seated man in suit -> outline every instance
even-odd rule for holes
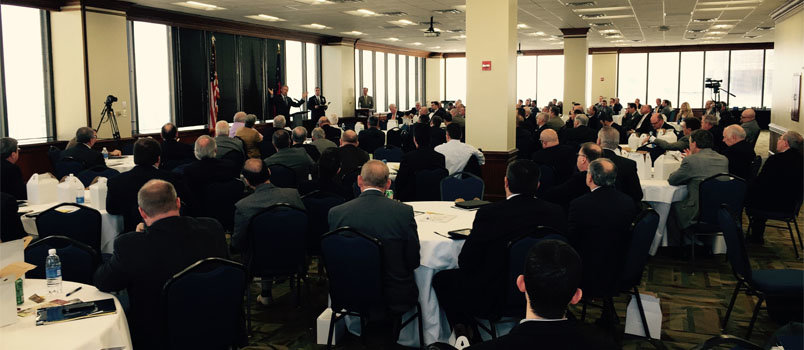
[[[231,180],[239,178],[239,172],[238,165],[228,160],[216,158],[217,150],[217,146],[214,139],[207,135],[202,135],[195,141],[194,155],[197,160],[187,165],[184,170],[183,178],[192,194],[198,199],[202,197],[202,194],[207,186],[217,183]],[[199,204],[197,199],[193,204],[196,208]]]
[[[501,350],[538,348],[563,350],[584,349],[616,349],[619,347],[609,338],[598,335],[596,331],[587,329],[586,326],[566,317],[568,305],[575,305],[580,301],[584,293],[581,288],[582,271],[586,270],[582,266],[581,258],[569,244],[556,240],[542,240],[528,251],[523,272],[516,280],[516,286],[525,296],[526,305],[525,318],[511,329],[507,335],[471,346],[466,350],[476,350],[497,349]]]
[[[539,185],[540,172],[538,166],[530,160],[516,160],[508,165],[504,179],[506,200],[492,203],[478,209],[472,227],[472,231],[462,247],[458,261],[459,269],[447,270],[437,273],[433,279],[433,286],[439,300],[439,304],[444,310],[451,325],[471,325],[471,317],[487,315],[498,308],[506,290],[506,278],[508,243],[521,235],[533,232],[540,226],[547,226],[565,233],[566,227],[566,216],[564,210],[557,205],[539,199],[534,196]]]
[[[239,201],[235,204],[234,228],[231,240],[232,246],[241,252],[246,260],[250,256],[249,237],[249,224],[252,218],[265,209],[275,204],[286,203],[303,210],[305,209],[304,205],[297,190],[292,188],[283,188],[277,187],[270,182],[270,171],[263,162],[257,159],[248,159],[245,164],[242,173],[247,185],[254,192]],[[271,281],[266,280],[261,283],[261,292],[256,300],[266,306],[272,298],[271,293]]]
[[[534,151],[534,140],[532,131],[525,125],[523,117],[517,115],[516,130],[515,132],[516,142],[515,144],[517,149],[517,159],[529,159],[529,155]],[[447,128],[450,126],[447,124]],[[449,133],[448,129],[446,133]]]
[[[574,118],[574,123],[572,128],[564,128],[561,133],[560,136],[561,143],[577,149],[582,144],[586,142],[594,142],[596,139],[596,132],[588,126],[589,118],[583,114],[576,114]]]
[[[631,197],[619,191],[614,187],[618,173],[615,165],[610,159],[602,158],[590,163],[585,182],[591,192],[571,201],[568,213],[569,236],[570,241],[585,263],[582,286],[589,296],[594,297],[604,296],[616,291],[619,276],[623,270],[624,259],[630,240],[628,233],[632,222],[637,213],[637,205]]]
[[[15,197],[12,195],[5,192],[0,192],[0,242],[6,242],[22,238],[28,235],[23,228],[19,212],[19,206]]]
[[[312,130],[311,134],[312,142],[311,144],[316,147],[319,153],[323,154],[326,149],[331,148],[337,148],[338,145],[327,139],[325,131],[321,127],[317,127]]]
[[[292,138],[293,145],[290,147],[297,148],[303,148],[314,162],[318,161],[321,154],[316,146],[311,143],[309,144],[304,144],[307,139],[307,129],[301,126],[300,126],[293,129],[291,138]]]
[[[359,144],[357,134],[352,130],[348,130],[341,134],[340,142],[339,155],[341,159],[341,175],[347,175],[355,171],[370,159],[369,154],[358,147]]]
[[[332,208],[327,216],[330,230],[345,226],[349,226],[362,233],[375,237],[382,243],[383,267],[384,272],[383,281],[384,296],[390,309],[395,312],[407,312],[418,302],[418,290],[414,276],[414,270],[420,265],[420,245],[412,207],[385,197],[385,193],[391,184],[388,167],[381,160],[371,160],[364,165],[357,180],[361,192],[360,196],[350,201]],[[356,215],[356,213],[382,213],[382,215]]]
[[[736,175],[746,180],[750,180],[751,164],[756,155],[754,150],[754,146],[747,141],[746,133],[740,125],[734,124],[725,128],[723,135],[723,141],[727,147],[721,152],[728,160],[729,173]]]
[[[447,126],[447,142],[443,144],[439,145],[434,148],[435,151],[444,155],[445,159],[445,165],[450,175],[463,171],[471,157],[475,157],[481,166],[485,164],[485,158],[483,153],[474,147],[460,141],[462,137],[462,129],[456,124],[451,124]]]
[[[342,130],[338,128],[332,126],[329,117],[320,117],[318,123],[318,127],[322,128],[325,132],[326,138],[335,144],[338,144],[342,133]]]
[[[377,149],[384,146],[385,142],[385,136],[379,127],[379,119],[374,116],[368,118],[368,128],[360,132],[358,136],[359,147],[371,155]]]
[[[171,123],[166,123],[161,130],[161,136],[163,141],[161,146],[162,150],[160,165],[160,169],[171,171],[178,166],[184,164],[192,162],[195,159],[193,153],[193,147],[188,144],[179,142],[177,127]]]
[[[692,132],[701,128],[701,121],[698,119],[693,117],[689,117],[684,119],[682,123],[682,128],[684,136],[679,139],[675,142],[669,142],[665,140],[657,138],[654,142],[660,148],[665,151],[683,151],[689,148],[689,136]]]
[[[617,131],[619,135],[623,135],[623,127],[616,123],[614,123],[613,118],[611,115],[603,115],[601,118],[601,128],[604,127],[610,127]]]
[[[618,155],[615,152],[618,148],[619,133],[615,129],[605,125],[598,133],[597,143],[602,149],[602,157],[607,158],[613,162],[617,169],[617,174],[615,186],[619,191],[628,195],[638,204],[643,199],[643,193],[637,171],[637,165],[635,161]]]
[[[229,137],[230,126],[227,121],[223,120],[217,122],[215,127],[216,135],[214,139],[217,147],[216,158],[223,158],[228,152],[239,152],[245,159],[245,150],[243,142],[240,138]]]
[[[720,154],[724,150],[726,146],[723,140],[723,126],[721,126],[716,115],[710,114],[703,117],[701,125],[701,129],[709,131],[713,137],[714,146],[711,148]]]
[[[578,172],[574,173],[565,181],[559,185],[553,187],[546,192],[544,196],[546,200],[560,205],[567,210],[571,201],[589,192],[589,188],[586,184],[587,171],[590,163],[602,156],[602,148],[598,145],[591,142],[582,144],[575,158],[575,165]]]
[[[743,110],[740,119],[741,127],[743,128],[746,134],[745,141],[753,146],[755,145],[760,132],[760,128],[756,120],[756,114],[754,110],[750,108]]]
[[[804,140],[798,132],[788,131],[779,138],[776,145],[776,152],[767,159],[760,173],[749,185],[747,197],[747,212],[751,219],[751,230],[750,243],[764,244],[764,232],[766,219],[752,216],[752,210],[759,210],[786,213],[796,209],[796,204],[800,205],[802,201],[804,170],[802,158],[802,150],[804,150]]]
[[[539,140],[542,148],[532,154],[531,159],[538,164],[552,167],[558,184],[568,179],[575,170],[575,151],[569,146],[560,144],[557,133],[551,129],[544,129],[539,136]]]
[[[13,196],[18,200],[23,200],[27,199],[27,190],[26,185],[23,181],[20,168],[15,164],[19,159],[19,149],[17,139],[6,137],[0,139],[0,175],[0,192],[8,193]]]
[[[108,179],[107,185],[106,208],[108,213],[123,216],[124,227],[123,232],[134,231],[137,225],[141,222],[142,218],[138,210],[137,193],[144,184],[153,179],[159,179],[171,183],[180,197],[189,200],[189,194],[186,188],[179,178],[178,174],[158,169],[161,152],[160,143],[148,136],[137,140],[133,147],[133,158],[135,166],[130,170]]]
[[[433,148],[439,145],[443,144],[447,142],[446,132],[441,126],[443,120],[439,115],[434,115],[430,121],[430,147]]]
[[[652,136],[657,137],[662,136],[668,133],[674,133],[674,128],[670,124],[666,123],[662,114],[658,113],[653,113],[650,118],[650,122],[652,129],[649,133]]]
[[[264,160],[266,166],[269,167],[276,164],[284,165],[290,168],[296,173],[297,183],[308,179],[313,170],[314,162],[304,149],[296,147],[290,147],[290,133],[285,130],[276,130],[272,136],[272,142],[277,152]]]
[[[629,135],[635,132],[637,135],[644,134],[649,134],[653,129],[650,121],[651,115],[651,110],[652,110],[650,105],[643,105],[639,111],[639,115],[632,119],[631,129],[628,130]]]
[[[700,183],[705,179],[716,174],[728,172],[728,159],[711,149],[713,145],[712,134],[705,130],[696,130],[690,134],[689,152],[685,151],[686,156],[682,161],[679,169],[670,174],[668,180],[669,184],[674,186],[687,185],[688,197],[682,201],[672,203],[672,209],[677,218],[678,228],[686,229],[693,224],[695,218],[698,214],[699,209],[698,196]],[[676,230],[668,230],[668,241],[670,245],[680,245],[681,241],[680,233]]]
[[[395,199],[402,201],[413,201],[417,200],[416,180],[416,175],[417,171],[445,168],[445,156],[429,147],[430,139],[429,127],[427,124],[417,123],[413,127],[414,135],[414,144],[417,150],[406,153],[402,157],[397,175],[395,184],[396,192]]]
[[[162,292],[165,282],[176,274],[199,260],[211,257],[229,258],[223,228],[216,220],[208,218],[196,218],[180,215],[180,201],[173,186],[166,181],[155,179],[147,182],[138,192],[139,212],[145,222],[138,225],[135,232],[126,233],[118,236],[114,243],[114,254],[111,259],[98,268],[94,275],[94,284],[100,291],[109,292],[127,289],[131,306],[126,310],[133,343],[137,348],[150,349],[163,348],[163,323],[165,310],[162,306]]]
[[[252,114],[247,114],[243,127],[239,128],[235,136],[239,137],[244,143],[244,147],[248,158],[257,158],[261,159],[261,153],[259,145],[263,140],[263,135],[253,127],[257,120],[256,115]]]
[[[286,127],[286,119],[284,115],[278,115],[273,118],[272,124],[262,130],[263,139],[267,141],[259,143],[261,157],[264,159],[269,157],[275,154],[277,150],[276,149],[272,142],[272,138],[274,133],[278,130],[291,131],[290,129]]]
[[[547,122],[547,126],[557,132],[563,128],[565,123],[561,118],[561,113],[560,108],[556,106],[551,106],[548,111],[550,117]]]
[[[400,126],[402,123],[402,118],[405,114],[403,112],[399,111],[396,105],[392,103],[388,105],[389,113],[387,113],[385,121],[380,120],[379,125],[381,130],[386,130],[388,129],[387,125],[389,120],[397,120],[397,126]]]
[[[76,132],[76,139],[77,145],[74,147],[66,149],[61,152],[61,160],[70,157],[83,163],[85,169],[89,169],[98,166],[106,166],[105,161],[101,152],[91,149],[98,139],[95,131],[88,127],[81,127]]]

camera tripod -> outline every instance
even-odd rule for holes
[[[117,140],[121,139],[120,133],[115,113],[112,107],[112,103],[107,99],[104,107],[101,113],[101,117],[100,121],[96,130],[99,130],[105,119],[109,122],[110,126],[111,126],[113,139]]]

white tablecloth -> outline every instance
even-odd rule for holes
[[[135,166],[133,156],[128,156],[124,156],[121,158],[110,159],[106,159],[106,164],[109,168],[117,170],[122,173],[131,170]]]
[[[624,116],[624,114],[618,114],[616,115],[612,115],[613,121],[615,123],[622,126],[622,120]]]
[[[26,298],[35,293],[43,297],[48,301],[59,298],[65,300],[76,298],[86,301],[91,301],[110,298],[114,299],[118,313],[85,319],[41,326],[35,326],[35,314],[19,319],[16,323],[0,328],[0,349],[12,349],[17,350],[34,349],[103,349],[119,347],[123,349],[132,349],[132,345],[125,313],[118,300],[112,295],[98,291],[94,286],[67,281],[63,282],[61,294],[51,297],[47,294],[46,283],[44,279],[25,279],[23,287],[25,298],[25,303],[18,307],[25,309],[37,305]],[[83,289],[73,294],[69,298],[64,295],[79,286]]]
[[[400,165],[400,162],[386,162],[387,165],[389,169],[389,178],[393,181],[395,181]]]
[[[114,250],[113,245],[114,241],[118,235],[123,229],[123,217],[119,215],[114,215],[110,214],[105,210],[99,210],[101,217],[101,253],[105,253],[112,254]],[[21,206],[18,212],[31,212],[35,213],[43,211],[61,203],[57,202],[42,204]],[[35,236],[39,236],[34,217],[30,217],[23,215],[21,219],[24,228],[27,233]],[[85,190],[85,201],[84,205],[95,208],[90,198],[89,190]]]
[[[667,180],[657,179],[640,179],[640,183],[643,191],[643,201],[648,202],[659,215],[659,225],[656,232],[655,237],[650,249],[650,254],[654,255],[660,245],[663,246],[668,246],[666,225],[672,203],[683,200],[688,195],[687,186],[671,186]]]

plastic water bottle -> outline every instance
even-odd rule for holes
[[[49,249],[49,254],[46,260],[46,273],[47,285],[48,293],[52,295],[60,294],[62,290],[62,275],[60,259],[56,254],[56,249]]]
[[[109,158],[109,153],[106,147],[103,147],[102,152],[101,152],[105,161],[106,160]]]

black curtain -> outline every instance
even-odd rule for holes
[[[241,36],[239,39],[239,65],[241,77],[240,89],[241,95],[241,109],[247,113],[257,115],[259,119],[264,119],[264,105],[266,96],[265,81],[265,70],[264,63],[266,58],[265,51],[265,39]]]
[[[220,94],[220,98],[218,101],[218,120],[224,120],[232,122],[234,114],[239,110],[239,86],[238,64],[237,35],[218,33],[214,33],[216,41],[216,62]]]
[[[206,35],[205,31],[181,28],[172,28],[174,41],[174,57],[175,63],[177,107],[177,126],[190,126],[207,124],[208,118],[208,99],[209,83]]]

